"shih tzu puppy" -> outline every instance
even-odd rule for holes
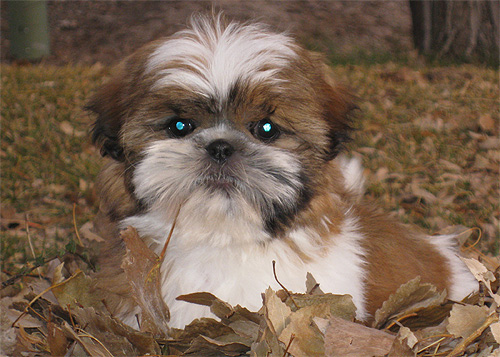
[[[171,326],[181,328],[196,318],[210,316],[209,308],[175,300],[178,295],[206,291],[233,305],[239,304],[253,310],[259,309],[262,303],[261,293],[269,286],[280,289],[273,275],[273,259],[281,283],[293,292],[304,291],[307,271],[312,274],[325,292],[351,295],[357,308],[357,319],[367,322],[386,298],[402,284],[416,277],[448,291],[450,299],[460,300],[477,288],[475,280],[458,258],[453,236],[427,236],[398,223],[363,202],[363,174],[358,161],[339,156],[351,130],[349,115],[353,107],[351,96],[335,83],[321,57],[300,47],[287,35],[274,33],[262,25],[227,22],[220,17],[201,17],[193,18],[189,28],[168,38],[151,43],[128,57],[92,99],[89,107],[97,116],[93,132],[93,141],[109,159],[97,181],[101,205],[95,224],[98,233],[107,240],[107,249],[102,252],[99,284],[110,291],[107,305],[116,316],[134,326],[139,309],[131,298],[128,283],[120,267],[125,249],[119,231],[132,225],[151,249],[160,254],[175,220],[175,225],[161,269],[161,293],[171,313]]]

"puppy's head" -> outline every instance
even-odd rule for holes
[[[322,170],[339,152],[349,137],[348,113],[352,108],[348,95],[334,86],[321,59],[298,46],[290,37],[272,32],[262,25],[226,23],[219,17],[212,19],[200,17],[193,20],[190,28],[144,47],[125,60],[109,82],[95,96],[88,107],[98,115],[93,132],[93,139],[103,153],[125,165],[132,192],[145,209],[172,215],[181,205],[195,219],[204,216],[216,221],[220,217],[244,217],[261,225],[272,236],[283,232],[324,183]]]

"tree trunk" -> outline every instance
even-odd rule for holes
[[[415,46],[422,54],[434,57],[468,61],[475,60],[486,61],[491,64],[499,64],[499,52],[500,32],[499,28],[500,2],[495,0],[442,1],[436,0],[410,0],[413,28],[413,38]]]

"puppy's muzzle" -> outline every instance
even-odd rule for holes
[[[228,159],[235,151],[234,147],[228,142],[222,139],[217,139],[206,146],[206,150],[210,156],[212,160],[220,164],[225,163]]]

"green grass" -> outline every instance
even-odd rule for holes
[[[447,225],[460,224],[483,229],[482,250],[498,254],[499,189],[498,184],[500,148],[481,149],[483,141],[498,135],[499,107],[498,71],[469,65],[445,67],[423,67],[388,62],[383,64],[337,65],[334,69],[339,81],[350,87],[359,97],[358,129],[350,146],[352,154],[360,156],[366,168],[368,193],[385,210],[393,212],[403,221],[417,224],[428,231],[435,231]],[[35,256],[52,254],[52,247],[63,248],[74,236],[72,211],[75,204],[77,226],[91,219],[96,211],[97,201],[93,192],[93,182],[100,166],[100,154],[91,146],[88,134],[93,120],[82,110],[86,100],[109,70],[98,67],[55,67],[38,65],[22,67],[3,65],[1,77],[2,90],[1,159],[2,252],[0,258],[9,269],[19,267],[34,258],[27,240],[32,242]],[[491,127],[480,125],[480,118],[488,115],[495,124]],[[27,232],[24,220],[26,216],[33,224]],[[422,196],[429,192],[434,201]]]

